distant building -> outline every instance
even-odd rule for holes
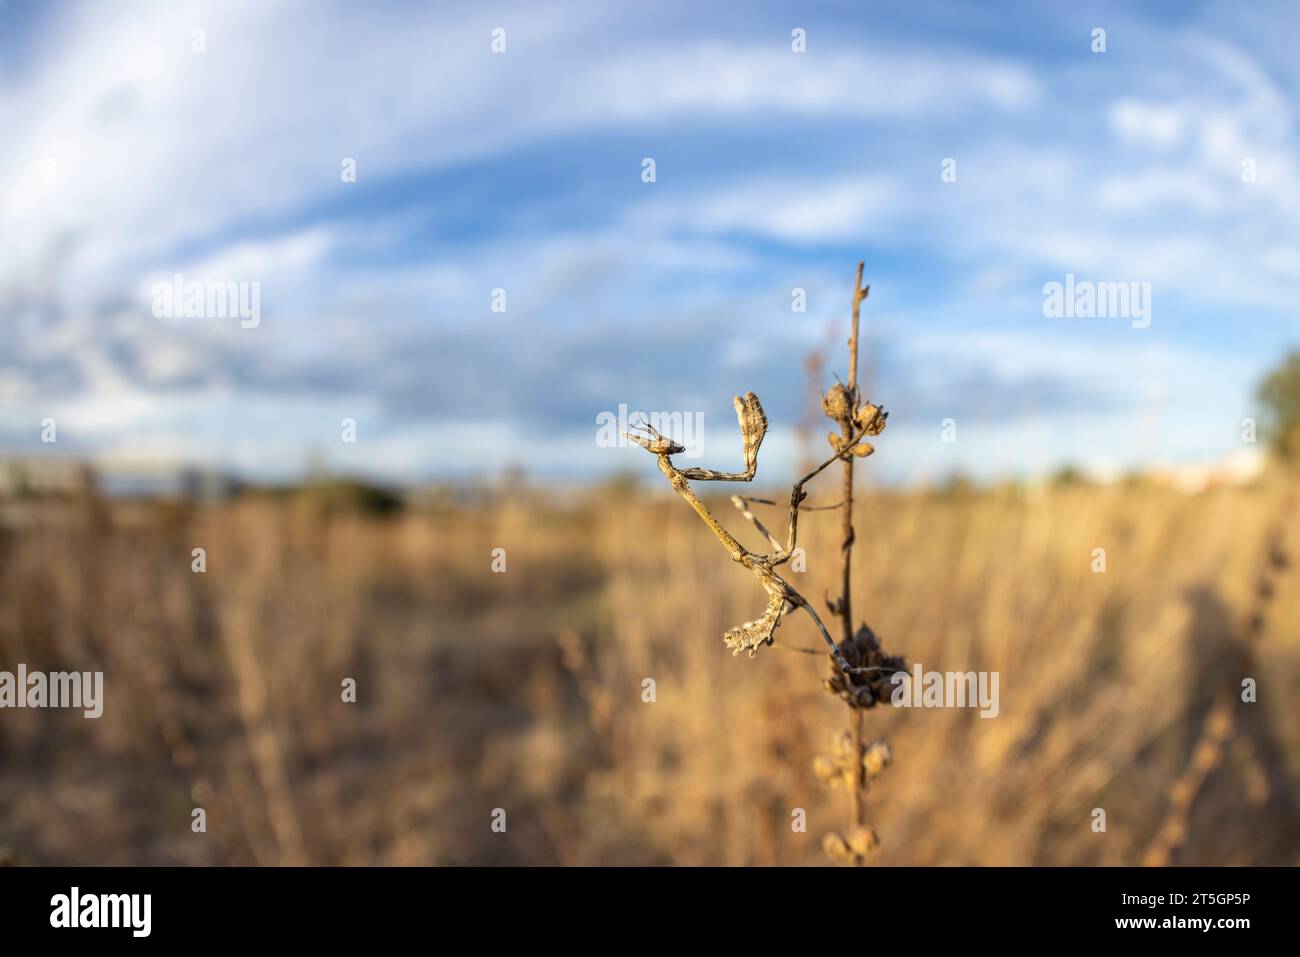
[[[1193,464],[1156,468],[1147,473],[1147,478],[1156,483],[1172,488],[1185,494],[1194,495],[1215,487],[1245,485],[1254,481],[1263,472],[1267,459],[1263,452],[1256,450],[1243,450],[1216,462]]]

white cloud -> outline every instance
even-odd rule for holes
[[[1156,284],[1158,330],[1190,310],[1219,310],[1226,328],[1245,315],[1290,316],[1300,287],[1300,163],[1289,75],[1201,29],[1147,39],[1161,63],[1119,59],[1092,73],[913,39],[813,30],[808,55],[790,54],[783,32],[620,28],[619,13],[582,7],[507,7],[511,52],[494,58],[486,41],[500,9],[405,7],[395,12],[340,5],[225,3],[201,9],[209,52],[191,53],[192,7],[166,3],[69,8],[30,71],[0,89],[8,179],[0,195],[0,313],[19,316],[5,349],[0,395],[25,404],[4,419],[22,429],[53,395],[85,434],[120,442],[159,442],[210,417],[259,423],[239,437],[176,439],[183,449],[226,448],[241,461],[295,454],[324,402],[405,402],[449,379],[485,403],[515,388],[508,370],[563,360],[603,337],[602,368],[554,369],[559,396],[622,387],[642,334],[742,301],[768,339],[747,347],[713,319],[726,367],[758,368],[774,346],[814,339],[842,283],[803,258],[825,246],[850,263],[861,247],[878,252],[891,278],[924,286],[936,309],[913,318],[924,330],[941,313],[952,328],[972,296],[983,322],[1018,322],[1038,308],[1032,291],[1069,270],[1089,279],[1147,279]],[[1240,399],[1250,375],[1237,359],[1177,348],[1173,370],[1153,378],[1135,339],[1082,346],[1045,327],[1031,336],[970,335],[909,342],[911,365],[940,380],[979,366],[1010,383],[1050,375],[1120,392],[1134,381],[1165,382],[1170,400],[1207,413],[1202,382],[1226,383]],[[162,324],[142,309],[150,280],[177,270],[201,278],[263,281],[267,320],[254,337],[215,324]],[[508,416],[532,411],[501,402],[498,420],[459,422],[445,455],[402,450],[434,436],[392,422],[383,456],[392,463],[498,461]],[[507,165],[531,147],[547,147],[580,176],[546,203],[550,169]],[[492,165],[483,195],[422,194],[432,173],[472,171]],[[707,362],[682,343],[662,369],[662,388],[680,390]],[[790,322],[786,276],[795,271],[819,304],[803,325]],[[679,157],[653,188],[636,182],[637,160],[660,151]],[[627,192],[603,188],[619,150],[629,150]],[[508,287],[511,312],[494,318],[486,306],[491,288]],[[401,197],[351,201],[385,179]],[[339,161],[356,157],[360,186],[340,183]],[[959,181],[941,183],[939,161],[957,157]],[[1257,160],[1259,183],[1240,182],[1242,158]],[[1025,455],[1010,425],[999,456]],[[457,201],[471,208],[471,227],[453,228]],[[266,418],[293,409],[275,428]]]
[[[629,221],[638,227],[719,235],[730,233],[768,238],[797,244],[820,243],[885,235],[890,226],[896,224],[904,209],[905,196],[901,185],[885,177],[845,176],[827,179],[788,176],[738,183],[723,182],[716,190],[695,192],[679,200],[649,200],[634,209]]]
[[[1125,97],[1111,105],[1109,117],[1112,127],[1121,138],[1164,149],[1168,149],[1180,145],[1184,139],[1187,129],[1184,113],[1180,108],[1161,105]]]

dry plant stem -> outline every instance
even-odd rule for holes
[[[854,770],[855,777],[854,786],[850,788],[850,809],[853,828],[863,828],[866,824],[865,807],[865,778],[866,772],[861,761],[857,761]],[[860,709],[849,708],[849,719],[855,754],[861,755],[864,751],[865,713]]]
[[[767,555],[749,551],[723,526],[691,488],[690,481],[753,481],[757,466],[757,453],[767,429],[767,418],[753,392],[733,399],[743,440],[745,471],[723,472],[700,468],[677,469],[670,457],[686,449],[642,420],[624,435],[657,456],[657,465],[672,487],[709,527],[734,561],[754,574],[770,597],[763,615],[727,631],[723,637],[735,654],[746,649],[752,657],[759,647],[773,645],[775,631],[788,608],[800,608],[809,615],[823,638],[838,673],[822,684],[849,704],[851,756],[840,778],[850,790],[852,828],[848,839],[830,834],[823,844],[832,858],[860,865],[879,839],[865,821],[865,801],[868,779],[889,763],[887,743],[877,742],[870,758],[864,740],[865,729],[863,711],[882,697],[882,691],[870,678],[855,682],[852,676],[868,672],[894,672],[903,659],[885,655],[867,625],[854,632],[851,596],[852,552],[855,541],[853,518],[853,458],[870,455],[874,448],[862,439],[882,433],[888,413],[876,405],[860,401],[857,384],[860,305],[869,293],[862,285],[863,263],[858,264],[852,307],[848,384],[837,384],[821,398],[822,411],[841,427],[827,436],[834,453],[792,485],[785,545],[750,510],[750,501],[776,505],[771,500],[731,496],[732,503],[772,549]],[[841,595],[828,603],[831,614],[840,618],[842,638],[838,644],[811,603],[777,573],[777,568],[792,558],[797,546],[800,512],[819,508],[805,505],[805,485],[838,460],[843,463],[843,501],[822,509],[842,508]]]
[[[855,540],[855,534],[853,522],[854,465],[852,456],[845,458],[843,465],[843,497],[844,509],[842,517],[842,588],[839,609],[842,625],[842,640],[849,641],[853,636],[853,628],[851,604],[851,577],[852,551]],[[857,393],[857,380],[860,304],[867,296],[869,290],[862,287],[864,263],[859,261],[854,287],[851,332],[848,344],[849,352],[849,388],[852,395]],[[849,427],[842,424],[842,432],[847,441],[849,437]]]
[[[841,620],[842,641],[848,642],[853,636],[851,584],[852,553],[856,538],[853,520],[854,470],[853,456],[844,458],[843,468],[842,559],[842,589],[837,605]],[[867,297],[869,289],[862,286],[864,263],[859,261],[854,286],[850,337],[848,342],[849,354],[848,386],[851,394],[856,396],[857,384],[858,351],[861,302]],[[849,789],[852,827],[857,828],[865,827],[865,770],[860,761],[855,764],[853,786]],[[863,753],[865,717],[859,709],[849,708],[850,727],[856,755]],[[842,431],[847,441],[849,428],[842,423]]]
[[[1168,866],[1186,838],[1190,813],[1202,786],[1221,761],[1225,747],[1233,733],[1236,695],[1232,688],[1222,688],[1217,693],[1187,767],[1171,787],[1168,798],[1169,804],[1165,818],[1143,858],[1143,865],[1150,867]]]

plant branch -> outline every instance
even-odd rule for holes
[[[845,738],[849,751],[828,764],[836,778],[850,786],[850,829],[848,837],[830,834],[822,844],[833,859],[860,865],[880,840],[865,819],[865,797],[869,779],[890,762],[887,742],[865,745],[864,710],[888,696],[888,680],[880,675],[900,670],[904,659],[885,654],[868,625],[853,629],[851,582],[854,533],[854,459],[875,451],[863,438],[883,432],[888,414],[874,404],[861,402],[858,385],[860,309],[870,290],[862,285],[864,263],[859,261],[854,285],[847,385],[838,381],[821,398],[821,409],[840,429],[827,435],[834,454],[792,485],[789,503],[787,539],[785,547],[751,511],[751,503],[781,505],[773,500],[735,495],[730,500],[772,548],[766,555],[747,550],[718,520],[691,488],[690,481],[753,481],[757,468],[757,453],[769,423],[754,392],[733,399],[742,436],[745,471],[723,472],[701,468],[677,469],[670,458],[685,448],[643,422],[633,427],[640,434],[624,433],[656,456],[659,469],[725,547],[732,560],[753,573],[769,596],[764,614],[724,633],[724,640],[736,655],[746,649],[752,657],[760,647],[774,645],[774,633],[790,607],[806,611],[820,634],[838,671],[822,684],[849,704],[850,728]],[[797,547],[800,511],[842,510],[841,594],[827,603],[840,622],[842,638],[838,645],[813,605],[775,570],[792,558]],[[825,506],[804,506],[804,487],[837,460],[843,462],[841,502]],[[789,648],[798,653],[821,654],[806,648]],[[868,672],[877,677],[854,679]]]

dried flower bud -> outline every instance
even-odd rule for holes
[[[835,432],[828,432],[827,436],[829,444],[837,453],[843,451],[844,439],[840,434]]]
[[[879,774],[893,762],[892,748],[887,741],[881,739],[874,742],[866,748],[862,758],[862,763],[869,777],[874,777]]]
[[[852,455],[859,457],[866,457],[872,454],[875,450],[871,444],[859,441],[852,449]]]

